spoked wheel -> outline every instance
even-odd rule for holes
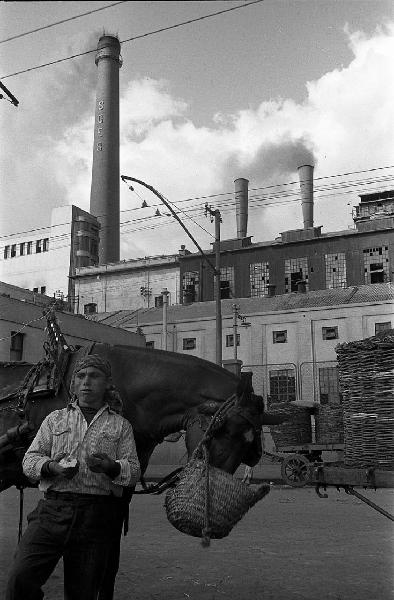
[[[308,481],[308,467],[310,463],[306,457],[301,454],[292,454],[283,459],[281,466],[281,475],[284,482],[288,485],[295,487],[303,487]]]

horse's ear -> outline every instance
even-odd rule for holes
[[[250,402],[253,391],[252,379],[253,373],[251,372],[241,372],[241,380],[237,387],[237,395],[239,399],[239,404],[242,405],[248,404]]]
[[[218,402],[213,400],[209,400],[198,406],[198,413],[206,415],[214,415],[217,411],[221,405],[222,404]]]

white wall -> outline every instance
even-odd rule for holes
[[[237,358],[243,361],[244,369],[253,371],[255,392],[266,395],[269,388],[269,370],[274,369],[293,369],[297,375],[297,400],[307,402],[319,401],[319,392],[318,371],[320,367],[336,366],[336,346],[341,343],[365,338],[375,334],[375,323],[391,321],[394,326],[394,311],[391,303],[386,301],[378,303],[368,303],[357,305],[342,305],[318,309],[286,311],[282,313],[248,314],[247,321],[251,323],[251,327],[245,329],[238,326],[241,344],[237,350]],[[167,349],[195,355],[215,363],[216,345],[215,316],[193,320],[168,323],[168,344]],[[139,321],[148,342],[153,340],[155,348],[162,348],[162,323],[147,324],[142,321],[145,314],[141,313]],[[233,333],[232,318],[226,316],[223,320],[223,334],[222,338],[223,360],[234,357],[234,347],[226,348],[226,334]],[[339,339],[323,340],[322,327],[338,327]],[[273,331],[287,330],[287,343],[273,344]],[[196,338],[196,348],[192,350],[183,350],[183,338]],[[134,325],[127,325],[130,329],[135,331]]]

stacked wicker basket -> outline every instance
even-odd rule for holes
[[[394,469],[394,329],[364,340],[338,345],[337,350],[340,386],[343,397],[344,419],[345,456],[345,465],[351,467],[366,467],[373,466],[382,469]]]
[[[270,426],[270,432],[277,449],[286,446],[299,445],[311,443],[312,439],[311,414],[310,409],[286,402],[286,403],[271,403],[269,409],[272,414],[289,416],[289,420],[279,425]]]
[[[315,438],[317,444],[342,444],[344,440],[343,409],[343,405],[330,405],[318,405],[315,409]]]

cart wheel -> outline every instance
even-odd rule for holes
[[[284,482],[293,487],[303,487],[308,481],[308,467],[310,463],[306,457],[301,454],[292,454],[286,457],[285,457],[281,465],[281,475]]]

